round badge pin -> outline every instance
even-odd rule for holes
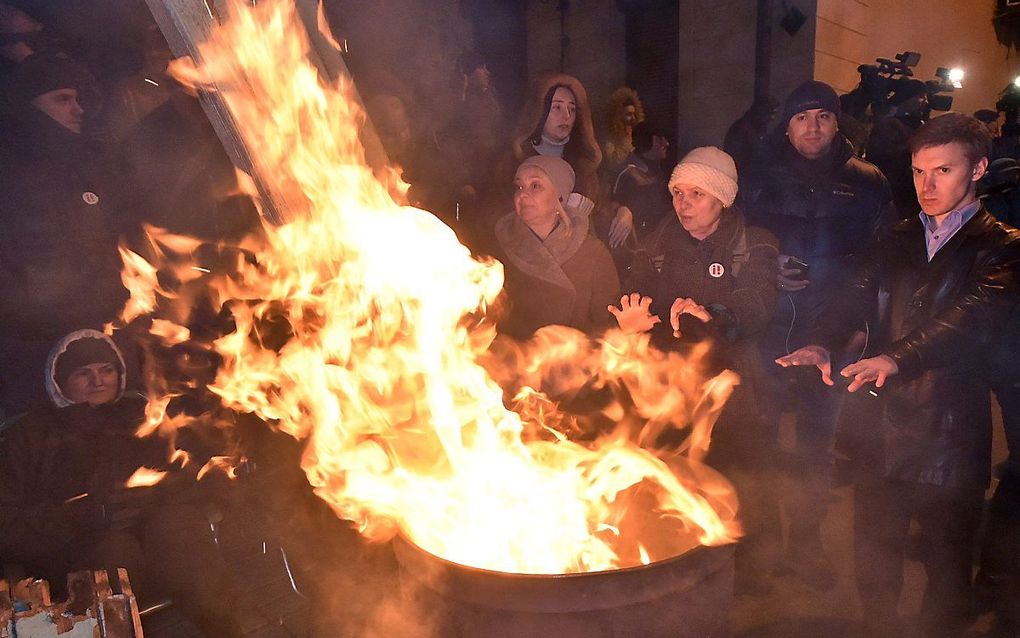
[[[718,278],[722,277],[725,273],[725,268],[720,262],[715,262],[709,265],[708,270],[709,275],[714,278]]]
[[[94,205],[98,203],[99,199],[98,195],[90,191],[86,191],[82,194],[82,198],[85,203],[90,205]]]

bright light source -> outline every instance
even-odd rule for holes
[[[1014,80],[1014,82],[1013,82],[1015,86],[1020,87],[1020,76],[1017,76]]]
[[[951,69],[948,74],[948,78],[955,88],[962,88],[962,81],[965,75],[965,72],[962,68],[956,67]]]

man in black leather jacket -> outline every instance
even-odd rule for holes
[[[784,506],[790,525],[785,566],[817,589],[827,589],[835,583],[835,573],[822,548],[820,526],[825,515],[831,472],[831,449],[836,422],[837,407],[834,393],[804,374],[783,371],[771,361],[807,343],[805,336],[865,245],[876,235],[880,227],[895,220],[888,183],[876,167],[854,156],[850,142],[838,132],[839,99],[832,88],[821,82],[806,82],[791,93],[785,103],[780,127],[764,160],[741,174],[740,202],[750,224],[770,230],[780,242],[778,289],[780,293],[772,320],[759,340],[776,408],[770,416],[773,431],[778,430],[779,412],[785,404],[796,403],[797,459],[788,465],[796,488],[784,495]],[[788,265],[792,257],[807,265],[806,270]]]
[[[857,580],[866,622],[879,632],[898,633],[896,610],[901,588],[904,546],[911,520],[919,523],[924,542],[920,543],[928,579],[919,620],[923,635],[959,635],[969,622],[973,541],[991,466],[991,418],[988,380],[982,372],[994,345],[1016,305],[1020,288],[1016,271],[1020,263],[1020,232],[993,219],[976,198],[976,184],[986,171],[991,140],[985,126],[967,115],[947,114],[925,125],[911,138],[912,170],[922,212],[916,219],[902,221],[885,231],[819,320],[812,344],[776,361],[784,366],[817,365],[825,383],[832,386],[830,352],[844,341],[864,317],[877,317],[870,334],[876,350],[840,371],[853,392],[873,382],[879,396],[878,423],[860,423],[866,443],[860,454],[855,485],[855,551]]]

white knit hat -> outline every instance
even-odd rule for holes
[[[670,193],[676,184],[681,183],[700,187],[721,201],[724,207],[732,206],[738,191],[736,166],[731,156],[714,146],[698,147],[689,152],[674,169],[668,183]]]

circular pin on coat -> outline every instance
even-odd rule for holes
[[[715,262],[709,265],[708,270],[709,275],[714,278],[718,278],[722,277],[725,273],[725,267],[720,262]]]
[[[82,198],[85,203],[90,205],[94,205],[98,203],[99,199],[98,195],[90,191],[86,191],[82,193]]]

